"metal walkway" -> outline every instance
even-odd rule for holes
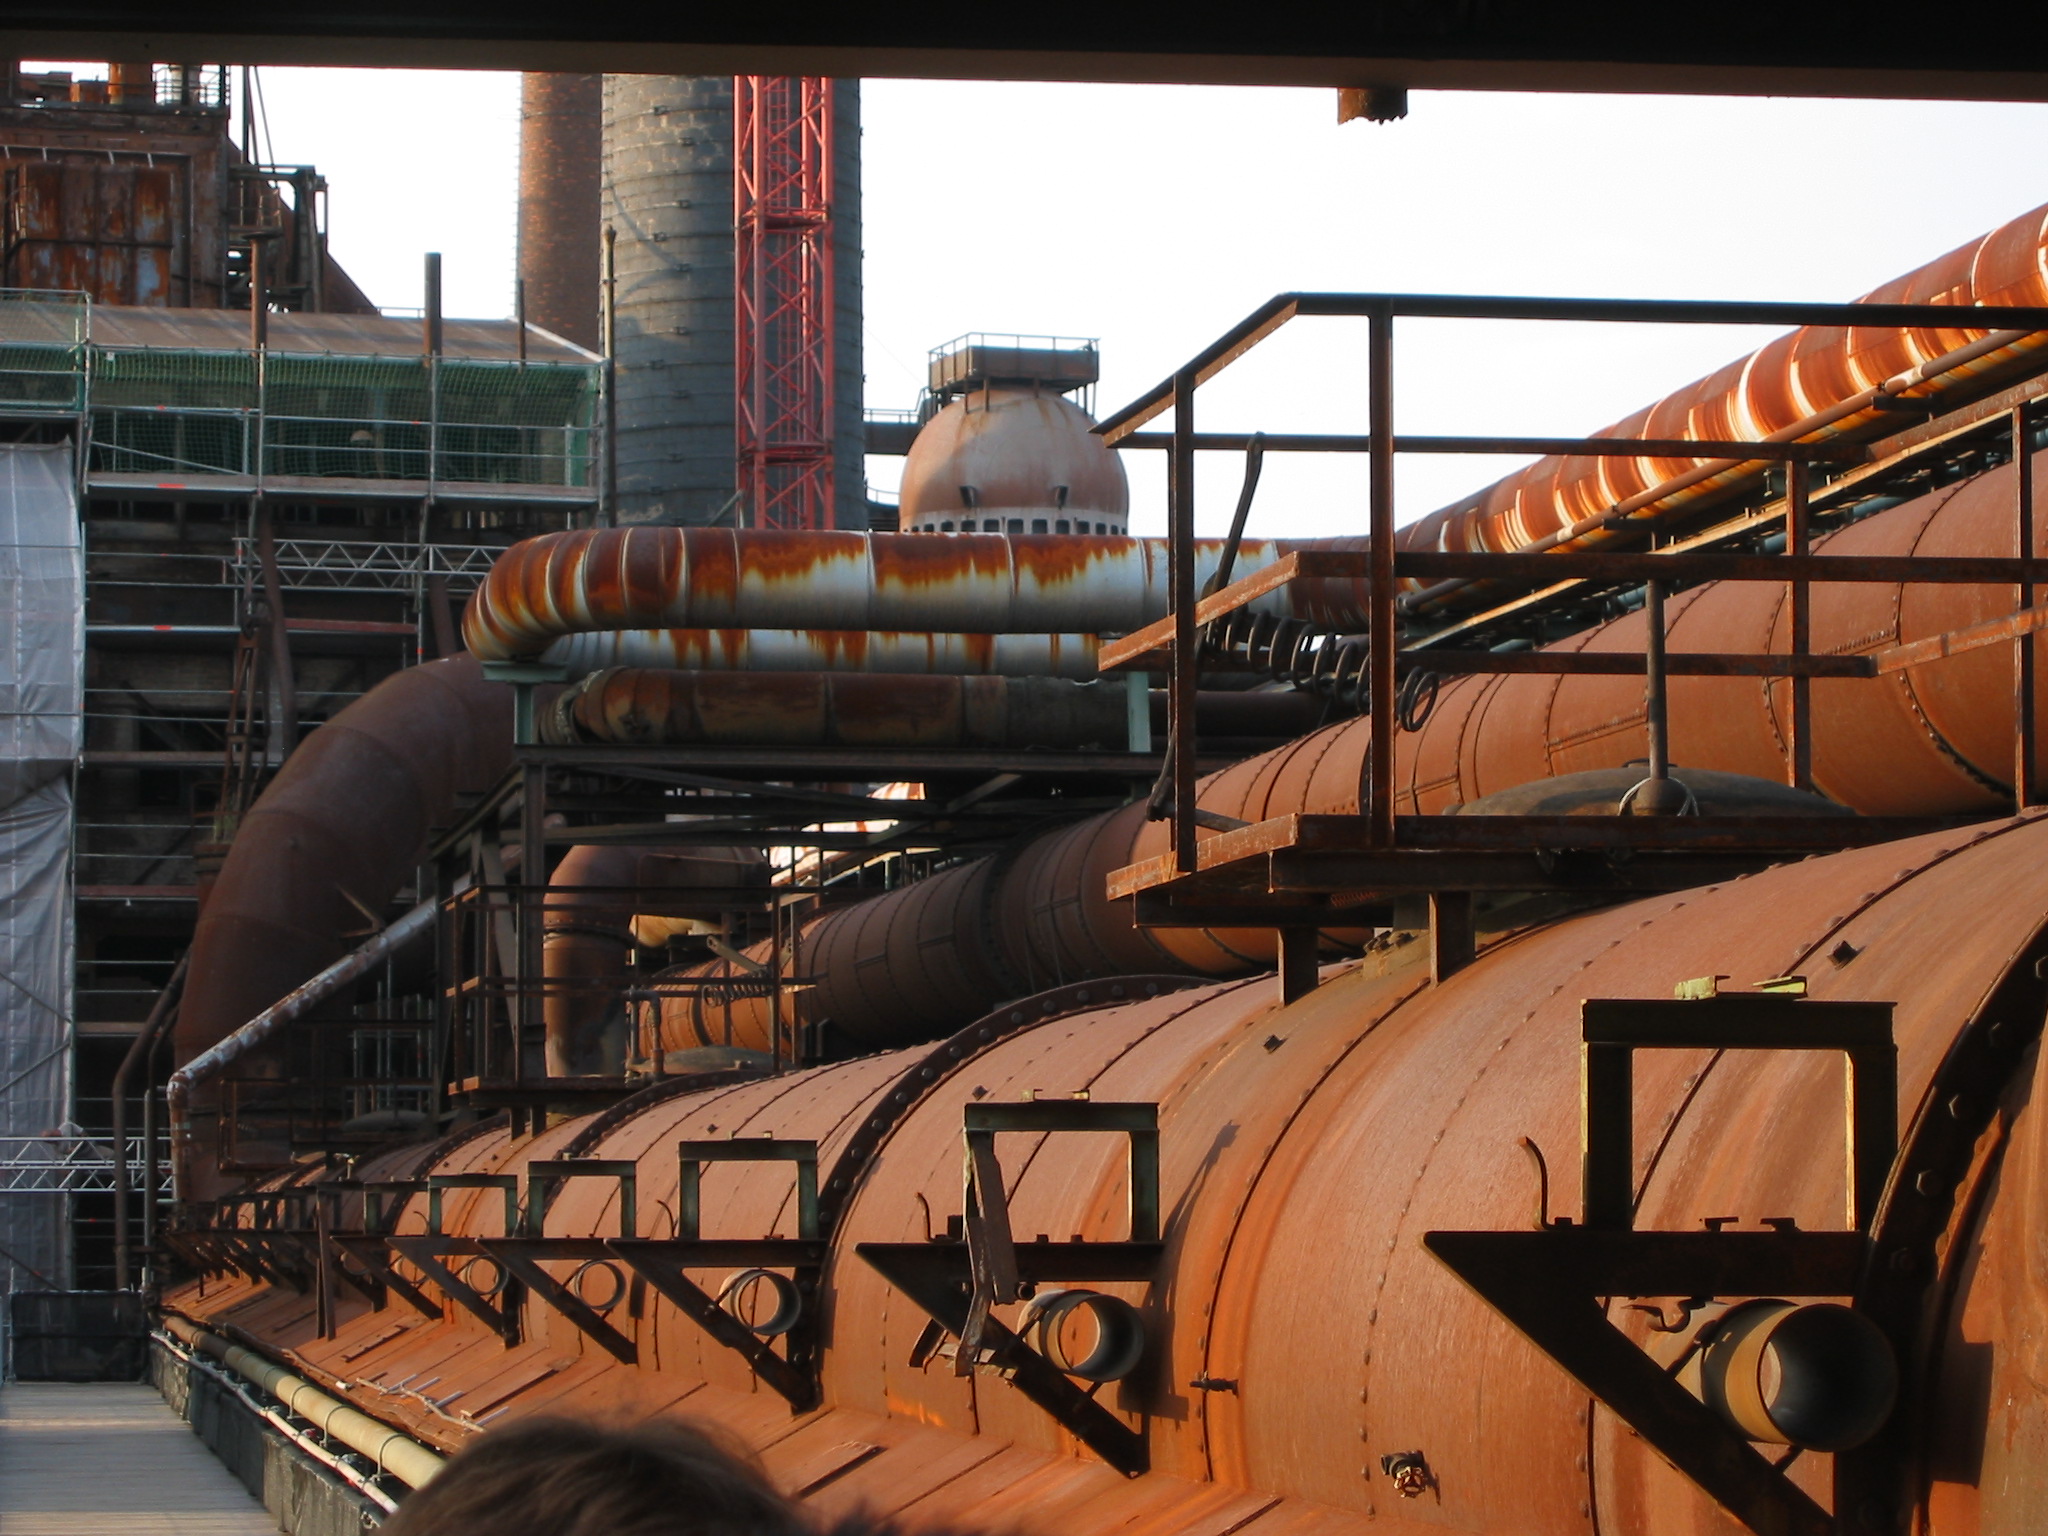
[[[277,1536],[275,1523],[148,1384],[77,1385],[12,1383],[0,1389],[0,1536]]]

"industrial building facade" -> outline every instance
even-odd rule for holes
[[[455,614],[491,561],[516,539],[588,521],[598,495],[601,361],[573,345],[501,321],[446,324],[438,353],[422,352],[424,322],[362,315],[273,314],[263,348],[250,347],[248,316],[230,311],[94,304],[83,295],[13,290],[0,295],[0,402],[18,514],[11,547],[19,570],[53,562],[69,574],[15,585],[17,654],[51,676],[16,706],[32,737],[69,740],[75,762],[22,789],[23,847],[9,921],[17,942],[6,1035],[15,1063],[5,1135],[7,1209],[44,1212],[35,1237],[5,1244],[36,1287],[96,1289],[113,1278],[106,1149],[114,1072],[189,942],[198,900],[251,797],[299,738],[396,670],[454,648]],[[30,745],[15,747],[19,762],[59,761]]]

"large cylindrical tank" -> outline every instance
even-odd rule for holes
[[[526,73],[522,78],[517,271],[525,286],[525,314],[528,322],[593,351],[600,347],[599,302],[603,77],[595,74]]]
[[[900,490],[901,528],[907,532],[1002,532],[1022,534],[1123,534],[1128,531],[1129,497],[1127,480],[1118,454],[1092,433],[1093,419],[1070,400],[1050,390],[997,386],[957,395],[921,428],[906,458]]]
[[[604,84],[603,222],[615,232],[618,520],[702,525],[735,518],[736,470],[734,351],[735,305],[732,77],[608,75]],[[835,81],[833,222],[835,243],[834,429],[837,527],[866,526],[861,346],[861,223],[858,80]]]
[[[1270,981],[1211,986],[1030,1024],[995,1014],[943,1045],[693,1093],[661,1086],[609,1111],[517,1137],[500,1125],[365,1164],[363,1180],[499,1174],[523,1187],[530,1161],[562,1157],[633,1162],[640,1234],[666,1237],[679,1202],[678,1142],[815,1139],[830,1251],[818,1288],[821,1407],[799,1416],[679,1308],[580,1277],[638,1361],[624,1365],[560,1312],[529,1296],[516,1351],[454,1305],[432,1322],[344,1294],[333,1338],[315,1337],[305,1297],[233,1276],[171,1293],[167,1305],[218,1328],[223,1319],[438,1447],[467,1438],[460,1418],[384,1385],[426,1371],[471,1414],[675,1413],[713,1419],[760,1448],[772,1472],[832,1514],[862,1503],[921,1528],[1161,1535],[1733,1536],[1741,1528],[1430,1253],[1430,1231],[1516,1232],[1580,1212],[1581,1000],[1662,997],[1691,976],[1803,976],[1814,1001],[1892,1003],[1901,1145],[1856,1305],[1893,1331],[1905,1404],[1845,1483],[1869,1532],[1964,1536],[2039,1529],[2048,1461],[2048,1399],[2039,1386],[2048,1297],[2042,1273],[2041,959],[2048,902],[2048,820],[2034,815],[1796,863],[1713,887],[1656,896],[1517,934],[1434,986],[1414,944],[1379,951],[1285,1008]],[[1157,1104],[1164,1252],[1151,1279],[1100,1283],[1141,1310],[1143,1365],[1093,1400],[1144,1440],[1151,1471],[1126,1482],[993,1366],[960,1375],[933,1347],[924,1310],[859,1251],[886,1242],[933,1256],[962,1209],[963,1112],[1029,1100]],[[1639,1052],[1634,1069],[1636,1226],[1699,1235],[1703,1218],[1840,1230],[1847,1187],[1842,1059],[1835,1052],[1684,1049]],[[1130,1159],[1119,1135],[1010,1134],[996,1143],[1018,1241],[1123,1239]],[[787,1161],[708,1166],[700,1180],[702,1237],[795,1235],[794,1177]],[[620,1179],[613,1173],[567,1180],[543,1216],[548,1237],[588,1239],[620,1230]],[[491,1238],[505,1217],[499,1188],[449,1190],[445,1230]],[[1655,1297],[1592,1300],[1630,1340],[1652,1345]],[[1788,1475],[1825,1502],[1833,1458],[1809,1450]],[[413,1199],[397,1230],[421,1233],[426,1202]],[[1427,1474],[1397,1481],[1389,1457]]]

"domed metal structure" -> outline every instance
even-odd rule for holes
[[[1119,456],[1093,434],[1094,419],[1067,395],[1093,386],[1098,373],[1095,345],[1063,346],[1058,338],[989,338],[975,335],[936,350],[931,357],[930,393],[942,405],[921,429],[908,454],[901,484],[900,513],[902,531],[932,533],[1127,534],[1129,490]]]

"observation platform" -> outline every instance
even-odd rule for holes
[[[277,1536],[275,1521],[152,1388],[144,1383],[85,1384],[11,1383],[0,1389],[0,1532],[16,1536]]]

